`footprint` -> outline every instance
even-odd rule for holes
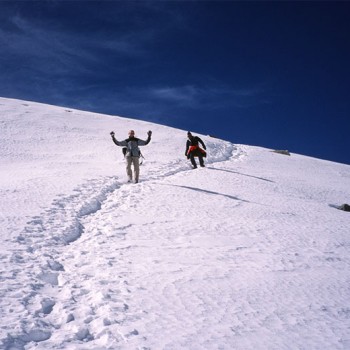
[[[86,328],[82,328],[84,329],[80,329],[76,334],[76,338],[81,341],[83,341],[85,342],[93,340],[94,338],[90,333],[88,329]]]
[[[57,286],[58,284],[58,273],[47,272],[43,272],[37,277],[44,282],[52,285],[53,286]]]
[[[45,300],[41,301],[42,309],[42,313],[47,315],[51,313],[53,309],[54,305],[55,307],[55,302],[53,300],[49,299],[43,299]]]
[[[40,342],[48,340],[51,336],[51,332],[45,330],[35,329],[30,330],[27,334],[20,336],[21,340],[22,340],[27,343],[32,342]]]

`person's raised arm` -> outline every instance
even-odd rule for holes
[[[111,131],[110,134],[114,143],[119,146],[120,146],[120,143],[116,140],[114,131]]]

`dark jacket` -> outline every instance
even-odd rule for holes
[[[186,148],[185,155],[189,158],[192,156],[197,157],[199,156],[206,157],[206,152],[204,151],[206,148],[206,147],[203,141],[197,136],[192,136],[191,138],[187,140],[186,144]],[[204,149],[203,151],[203,149],[199,147],[199,143],[201,144]]]

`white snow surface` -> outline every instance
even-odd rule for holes
[[[339,205],[350,202],[350,166],[295,154],[288,156],[272,152],[268,149],[232,143],[199,134],[207,146],[206,168],[192,169],[185,155],[186,131],[137,120],[92,113],[23,101],[0,98],[0,195],[0,348],[8,350],[81,349],[350,349],[350,213],[336,209]],[[122,151],[111,140],[109,133],[113,129],[118,140],[126,139],[128,129],[135,129],[137,138],[146,139],[148,129],[153,131],[152,143],[141,148],[145,157],[138,184],[127,183]]]

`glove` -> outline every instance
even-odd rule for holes
[[[111,131],[110,134],[112,137],[115,135],[114,131]]]
[[[152,133],[151,129],[150,131],[147,132],[149,133],[147,133],[150,138],[152,134]]]

